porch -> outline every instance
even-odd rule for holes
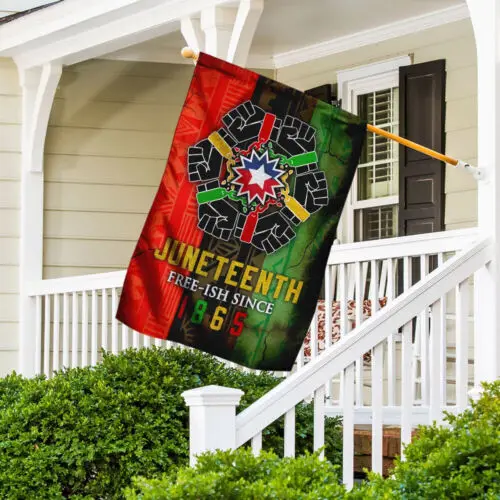
[[[342,415],[344,426],[344,482],[352,484],[354,426],[372,426],[372,469],[382,471],[381,441],[383,425],[400,425],[403,445],[409,441],[414,425],[442,420],[442,410],[461,411],[468,405],[469,397],[477,393],[481,381],[499,377],[498,313],[500,302],[498,287],[497,205],[499,185],[495,174],[500,136],[498,41],[500,13],[494,2],[468,0],[478,49],[479,164],[485,176],[478,183],[478,227],[372,241],[336,245],[332,250],[324,280],[324,295],[292,374],[278,374],[286,379],[276,390],[235,418],[238,394],[220,414],[221,428],[213,429],[202,419],[194,423],[209,437],[204,446],[192,439],[192,454],[207,448],[239,446],[250,440],[256,453],[262,445],[262,430],[277,418],[285,418],[285,455],[294,455],[295,406],[305,399],[314,398],[315,450],[323,445],[325,416]],[[172,63],[180,61],[178,46],[181,42],[239,63],[278,72],[278,77],[293,81],[287,68],[298,62],[310,67],[324,51],[335,55],[342,51],[315,39],[308,49],[299,51],[290,45],[282,52],[259,54],[263,46],[251,46],[258,26],[270,30],[260,23],[263,6],[259,1],[213,2],[202,8],[196,2],[118,1],[111,8],[94,1],[87,12],[73,11],[74,2],[67,0],[58,7],[70,20],[38,13],[53,23],[38,39],[28,34],[35,20],[26,17],[22,30],[12,25],[0,45],[0,54],[14,57],[20,72],[23,91],[20,249],[19,370],[26,375],[50,374],[63,367],[89,366],[99,362],[101,349],[116,353],[129,347],[170,346],[168,341],[153,340],[130,330],[114,319],[125,271],[44,280],[44,212],[51,201],[44,179],[44,145],[51,112],[52,106],[64,66],[98,57],[135,61],[150,52],[148,60]],[[336,37],[347,47],[368,46],[395,36],[381,20],[379,26],[371,27],[368,38],[360,26],[359,33]],[[211,406],[220,394],[208,391],[186,399],[189,404]],[[414,17],[425,16],[423,23],[439,23],[431,13],[416,12]],[[171,38],[158,45],[154,39],[172,34]],[[305,78],[301,81],[305,89],[314,85]],[[99,190],[105,200],[106,187]],[[414,24],[405,27],[407,35]],[[62,149],[67,156],[75,153]]]

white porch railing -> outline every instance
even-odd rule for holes
[[[442,410],[446,405],[446,396],[443,385],[446,362],[446,341],[443,314],[446,294],[453,290],[456,294],[456,349],[457,357],[456,402],[453,406],[457,412],[468,405],[467,362],[467,292],[471,277],[492,260],[493,250],[489,239],[471,244],[416,284],[409,287],[410,279],[406,277],[406,290],[371,318],[359,322],[357,327],[333,346],[329,346],[322,355],[318,356],[237,416],[235,411],[242,391],[211,386],[188,391],[184,395],[191,412],[191,463],[197,453],[207,450],[236,448],[250,441],[255,454],[260,451],[262,444],[262,431],[280,417],[285,416],[284,439],[285,455],[293,456],[295,452],[295,407],[314,393],[314,450],[324,445],[324,423],[326,411],[325,390],[333,374],[342,373],[343,457],[343,481],[350,488],[353,484],[356,365],[365,352],[372,351],[371,368],[372,400],[369,410],[372,432],[372,470],[382,473],[382,434],[385,409],[383,402],[383,368],[386,345],[394,334],[401,329],[401,375],[399,412],[397,416],[401,431],[402,455],[403,448],[411,439],[412,428],[416,425],[414,417],[412,356],[415,318],[425,314],[426,318],[424,330],[428,347],[428,382],[427,421],[441,421]],[[347,296],[348,281],[342,280],[341,297]],[[410,263],[406,258],[404,276],[409,275]],[[395,255],[388,247],[389,259]],[[360,271],[356,260],[358,281]]]
[[[371,307],[376,310],[381,301],[389,303],[405,289],[420,276],[425,276],[431,267],[440,264],[476,239],[478,233],[474,229],[447,232],[336,246],[332,249],[324,281],[324,298],[311,325],[311,335],[297,358],[296,369],[300,369],[306,364],[317,357],[339,337],[348,334],[354,324],[362,323]],[[49,377],[60,368],[93,365],[99,361],[101,349],[117,353],[129,347],[167,346],[171,343],[138,334],[116,320],[115,315],[126,271],[115,272],[40,281],[31,285],[29,294],[36,302],[37,327],[35,341],[36,360],[35,371]],[[415,369],[413,394],[415,405],[428,403],[429,385],[427,331],[428,312],[424,311],[413,324],[413,338],[412,363]],[[400,332],[395,331],[389,336],[386,349],[384,403],[390,407],[399,405],[397,390],[400,379],[398,363],[401,340]],[[371,362],[360,360],[355,367],[356,404],[360,407],[369,403],[371,398]],[[327,412],[333,414],[339,411],[342,393],[339,376],[325,385],[329,405]],[[448,368],[453,372],[456,344],[451,334],[447,344]],[[454,323],[454,304],[449,302],[448,322]],[[362,416],[367,414],[359,411],[358,421],[367,423]],[[454,374],[451,372],[450,385],[454,384]],[[443,319],[447,306],[443,303]],[[467,353],[462,350],[460,354],[467,358]]]

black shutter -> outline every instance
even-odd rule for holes
[[[312,88],[305,91],[305,93],[325,102],[336,105],[337,101],[337,84],[326,84],[316,87]]]
[[[399,74],[400,135],[444,154],[445,148],[445,59],[402,67]],[[399,235],[404,236],[444,230],[444,164],[414,150],[400,146],[399,165]]]

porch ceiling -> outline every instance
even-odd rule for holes
[[[350,48],[371,43],[451,22],[469,17],[466,0],[348,0],[314,0],[306,4],[303,0],[265,0],[263,13],[260,19],[252,44],[249,57],[248,66],[255,67],[272,68],[281,67]],[[110,59],[141,60],[156,62],[183,62],[178,58],[179,51],[187,44],[177,29],[171,33],[105,56]]]
[[[236,0],[106,0],[67,0],[61,3],[34,13],[0,27],[0,55],[14,56],[24,68],[55,61],[65,64],[73,64],[82,60],[97,57],[164,62],[182,62],[178,52],[186,44],[180,32],[180,21],[183,17],[199,15],[200,10],[216,5],[229,6],[237,4]],[[391,0],[316,0],[306,3],[302,0],[264,0],[264,8],[251,47],[248,65],[256,67],[280,67],[354,47],[378,42],[385,39],[469,17],[465,0]]]

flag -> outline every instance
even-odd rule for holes
[[[342,210],[353,179],[366,133],[366,123],[345,111],[273,80],[201,52],[179,118],[165,171],[128,268],[116,318],[137,332],[196,348],[250,368],[283,371],[291,370],[309,327],[321,289],[323,276]]]

